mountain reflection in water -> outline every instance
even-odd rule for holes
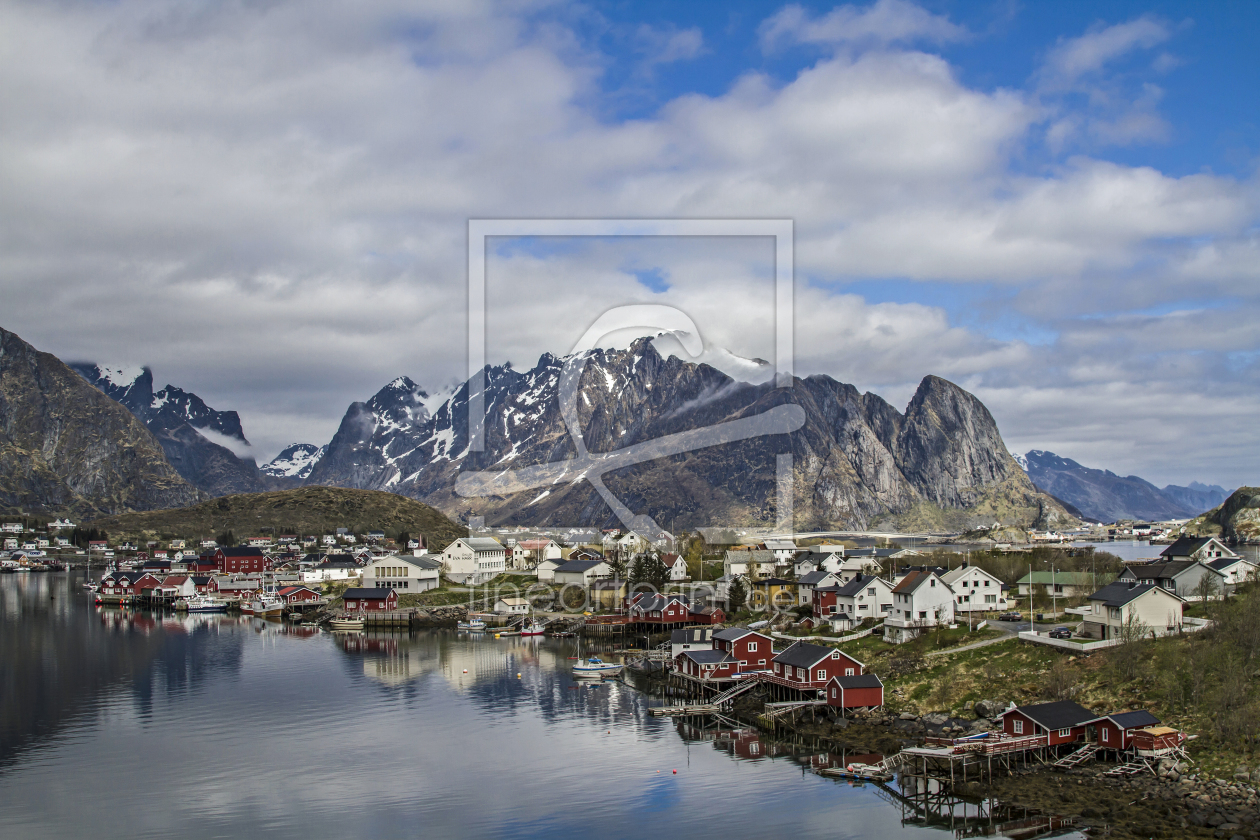
[[[463,634],[452,631],[335,633],[235,616],[182,617],[93,607],[81,590],[81,577],[0,574],[0,836],[135,838],[179,836],[183,840],[240,836],[361,838],[455,836],[467,838],[639,837],[645,824],[668,826],[669,837],[939,838],[939,831],[881,788],[838,781],[810,772],[872,757],[808,749],[762,739],[755,731],[730,721],[651,718],[648,708],[661,702],[623,683],[572,680],[576,641]]]

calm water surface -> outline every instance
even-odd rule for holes
[[[569,676],[572,640],[474,638],[449,632],[335,634],[234,617],[178,617],[96,608],[81,593],[82,577],[51,574],[0,575],[0,837],[345,837],[642,837],[646,826],[662,827],[664,837],[940,838],[942,829],[925,827],[887,790],[838,782],[809,772],[808,767],[848,758],[797,750],[731,727],[702,730],[648,714],[648,706],[662,702],[619,682],[580,687]]]

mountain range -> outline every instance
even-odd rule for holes
[[[1033,450],[1016,458],[1037,487],[1079,510],[1085,518],[1108,523],[1126,519],[1135,520],[1162,520],[1194,517],[1221,504],[1230,493],[1224,487],[1205,485],[1195,482],[1187,486],[1168,485],[1162,489],[1137,476],[1119,476],[1110,471],[1086,467],[1073,460],[1043,450]]]
[[[454,516],[484,516],[490,524],[615,525],[616,517],[587,477],[542,466],[575,458],[578,450],[561,413],[558,395],[565,368],[580,369],[575,410],[584,445],[594,458],[617,458],[618,451],[755,422],[772,409],[795,412],[799,428],[713,446],[694,447],[622,465],[602,476],[611,495],[635,513],[649,515],[669,530],[707,524],[774,525],[780,478],[790,481],[797,529],[886,527],[953,530],[997,523],[1050,528],[1070,522],[1077,513],[1100,520],[1192,515],[1222,501],[1225,490],[1198,484],[1160,489],[1134,476],[1121,478],[1039,450],[1017,457],[1007,452],[993,418],[976,397],[940,377],[926,376],[903,413],[879,397],[821,375],[793,379],[789,387],[739,382],[714,367],[659,354],[653,340],[644,337],[625,350],[600,349],[567,359],[545,354],[526,372],[504,365],[484,368],[484,449],[478,451],[468,440],[469,383],[437,399],[405,375],[393,380],[366,401],[351,404],[329,444],[294,443],[260,469],[251,457],[235,454],[249,444],[237,412],[214,410],[196,395],[169,384],[155,392],[151,368],[83,363],[72,365],[85,381],[129,410],[152,433],[173,471],[209,497],[311,485],[384,490],[425,501]],[[547,485],[492,488],[467,498],[457,493],[457,478],[481,471],[550,470]],[[791,475],[776,474],[788,461]]]
[[[942,378],[926,376],[904,414],[879,397],[821,375],[794,379],[788,388],[740,383],[713,367],[661,356],[647,337],[624,350],[589,350],[577,386],[576,415],[587,451],[611,456],[618,450],[751,418],[782,405],[798,406],[804,421],[796,431],[679,452],[618,469],[603,477],[610,492],[634,513],[648,515],[668,530],[717,523],[775,525],[778,455],[791,455],[796,528],[893,526],[950,530],[997,522],[1044,527],[1073,520],[1057,502],[1037,490],[1005,449],[993,418],[977,398]],[[456,476],[471,471],[510,470],[572,459],[578,452],[560,411],[558,394],[566,360],[545,353],[533,368],[522,372],[505,365],[484,368],[484,451],[474,449],[468,435],[469,383],[429,411],[429,395],[406,376],[395,379],[366,402],[351,404],[322,458],[311,468],[307,483],[386,490],[421,499],[450,514],[484,516],[489,524],[547,524],[616,525],[614,515],[584,474],[572,474],[543,486],[466,499],[456,493]]]

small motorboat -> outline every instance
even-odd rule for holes
[[[460,630],[475,631],[484,631],[487,627],[486,622],[480,619],[474,619],[464,622],[458,622],[456,627]]]
[[[622,671],[624,666],[621,664],[605,662],[597,657],[592,657],[580,662],[571,669],[576,677],[593,677],[616,676]]]
[[[330,627],[334,630],[363,630],[365,622],[362,618],[350,616],[339,616],[330,620]]]
[[[534,620],[523,625],[520,631],[520,636],[541,636],[545,635],[546,629],[544,624],[536,620]]]

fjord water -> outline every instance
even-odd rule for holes
[[[873,787],[850,786],[806,771],[810,756],[760,741],[751,733],[714,742],[671,720],[648,716],[649,697],[620,682],[581,687],[568,677],[573,640],[470,637],[450,632],[336,634],[229,616],[183,617],[97,608],[81,592],[82,577],[48,573],[0,576],[0,837],[78,838],[363,837],[640,837],[647,826],[668,826],[664,837],[927,837],[940,832],[903,822],[903,811]]]

